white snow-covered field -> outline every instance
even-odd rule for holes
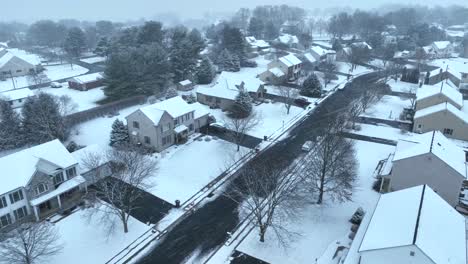
[[[366,124],[359,124],[360,130],[353,130],[350,132],[357,134],[373,137],[381,138],[396,141],[400,139],[411,139],[415,134],[411,132],[406,131],[385,125],[385,124],[374,125]]]
[[[44,66],[45,70],[44,73],[50,81],[53,81],[68,78],[87,73],[88,69],[85,68],[78,65],[73,65],[73,68],[71,68],[70,64],[61,64],[63,65]],[[29,82],[28,76],[20,76],[18,77],[14,77],[13,80],[16,84],[14,86],[11,78],[7,78],[6,81],[0,81],[0,92],[10,90],[15,88],[22,88],[34,84]]]
[[[345,73],[346,74],[350,74],[354,76],[369,72],[372,72],[372,69],[367,68],[359,65],[352,71],[351,70],[352,65],[350,63],[342,62],[336,62],[339,68],[339,72]]]
[[[127,245],[131,243],[150,228],[149,226],[140,222],[132,217],[129,220],[129,232],[125,234],[120,223],[118,223],[113,233],[108,238],[105,228],[93,219],[89,223],[86,214],[86,209],[76,212],[56,223],[55,226],[58,230],[60,241],[64,246],[63,250],[57,255],[50,258],[46,263],[55,264],[61,264],[66,263],[70,264],[93,263],[105,263]]]
[[[73,102],[77,106],[74,112],[82,111],[99,106],[96,102],[105,98],[104,92],[102,87],[97,88],[86,91],[80,91],[73,89],[68,88],[68,83],[63,83],[64,87],[60,88],[43,88],[39,89],[39,91],[51,94],[57,96],[67,95],[72,98]]]
[[[390,79],[387,83],[391,88],[392,91],[397,92],[409,93],[411,91],[417,92],[416,91],[418,88],[418,84],[415,84],[406,82],[391,80]]]
[[[289,116],[283,103],[275,102],[277,103],[263,103],[253,108],[259,119],[259,123],[251,130],[247,132],[247,134],[258,138],[263,138],[266,134],[266,136],[270,136],[270,135],[283,127],[283,121],[285,125],[293,119],[294,119],[305,110],[301,108],[294,106],[291,107]],[[228,122],[229,118],[226,114],[219,109],[210,109],[206,105],[206,109],[216,118],[217,122],[223,123]]]
[[[174,204],[177,199],[183,203],[186,201],[238,160],[249,150],[242,147],[238,153],[236,150],[236,145],[220,139],[214,140],[208,136],[204,136],[202,141],[196,140],[186,144],[178,146],[173,146],[158,155],[158,170],[152,181],[154,185],[149,192],[162,199],[170,203]],[[206,137],[212,139],[211,141],[205,141]]]
[[[382,119],[397,120],[399,119],[399,116],[405,107],[411,107],[410,99],[403,98],[396,96],[384,95],[380,101],[373,105],[369,107],[363,115],[364,116],[368,116]]]
[[[107,59],[105,57],[97,56],[95,57],[93,57],[82,59],[80,61],[91,64],[102,62],[103,62]]]
[[[349,246],[349,241],[347,236],[351,226],[348,220],[358,207],[362,207],[367,213],[371,213],[380,195],[371,189],[373,179],[372,174],[379,160],[386,158],[394,149],[395,147],[360,141],[355,141],[357,156],[359,161],[358,178],[353,195],[353,201],[340,204],[329,201],[324,205],[320,207],[315,205],[311,205],[304,209],[303,215],[295,221],[286,224],[289,230],[300,234],[296,239],[292,240],[286,249],[279,247],[273,232],[267,232],[266,240],[264,243],[258,242],[258,234],[255,228],[240,245],[237,249],[240,251],[265,261],[274,264],[286,263],[295,264],[321,263],[326,264],[333,263],[329,258],[331,252],[338,246],[335,242],[339,242],[345,246]],[[314,261],[318,258],[318,262]]]

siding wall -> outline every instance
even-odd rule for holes
[[[450,138],[458,139],[463,140],[468,140],[468,125],[462,120],[446,110],[439,112],[435,113],[414,119],[414,124],[413,131],[422,133],[429,132],[434,130],[443,132],[445,128],[453,129],[453,135],[444,135]],[[418,127],[421,125],[421,128]]]

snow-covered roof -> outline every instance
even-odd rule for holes
[[[197,89],[197,93],[215,97],[223,98],[231,100],[234,100],[238,94],[239,90],[238,88],[243,81],[244,83],[244,89],[250,92],[257,92],[260,86],[264,84],[260,79],[253,75],[241,74],[234,72],[227,72],[223,71],[216,80],[216,84],[212,87],[200,87]]]
[[[39,65],[41,64],[41,60],[39,56],[35,54],[31,53],[28,53],[27,51],[19,49],[13,48],[14,49],[9,49],[7,50],[15,56],[25,61],[30,64],[35,65]]]
[[[362,42],[364,41],[360,42],[356,42],[351,44],[351,46],[359,48],[366,48],[370,50],[373,48],[366,42]]]
[[[311,51],[315,52],[317,55],[322,56],[329,54],[337,53],[336,52],[331,50],[325,49],[319,46],[313,46],[312,48],[311,46]]]
[[[287,34],[283,34],[277,38],[278,41],[284,44],[295,44],[299,43],[299,42],[298,38],[294,35]]]
[[[27,98],[33,96],[34,96],[34,92],[28,88],[21,88],[23,89],[18,89],[2,92],[0,94],[0,98],[4,98],[8,101],[12,101]]]
[[[74,77],[71,80],[73,81],[81,84],[88,83],[100,80],[101,79],[103,79],[103,77],[101,73],[94,73],[90,74],[87,74]]]
[[[457,171],[462,177],[467,177],[467,168],[465,152],[459,147],[449,140],[439,131],[432,131],[420,135],[416,135],[410,140],[399,140],[397,144],[395,154],[393,159],[394,163],[396,161],[431,153],[436,156],[450,167]]]
[[[188,130],[187,126],[186,126],[182,124],[174,128],[174,132],[178,134],[184,131],[187,131]]]
[[[49,142],[26,149],[1,158],[0,159],[0,182],[1,180],[0,189],[0,195],[18,188],[26,186],[26,185],[35,172],[40,161],[46,161],[55,165],[61,168],[67,168],[78,163],[73,156],[68,151],[59,140],[54,140]]]
[[[270,44],[267,42],[263,40],[257,40],[255,37],[251,36],[247,36],[246,39],[247,43],[253,47],[264,48],[266,48],[270,47]]]
[[[282,70],[277,67],[275,67],[268,70],[269,71],[274,75],[277,77],[281,77],[285,75],[285,74]]]
[[[466,240],[465,219],[454,209],[440,197],[428,186],[418,186],[415,187],[381,195],[363,239],[359,250],[360,252],[398,247],[415,245],[436,264],[466,264]]]
[[[463,107],[463,95],[457,90],[451,87],[447,86],[441,86],[425,85],[423,86],[417,90],[416,97],[417,95],[417,101],[420,101],[429,97],[440,95],[442,95],[448,98],[453,101],[456,105],[457,109]]]
[[[287,55],[280,58],[279,57],[279,61],[280,61],[286,65],[286,66],[291,67],[302,63],[302,61],[292,54],[289,54]]]
[[[38,63],[34,64],[22,58],[17,56],[11,52],[10,52],[7,50],[6,50],[1,53],[5,53],[0,58],[0,68],[4,67],[5,66],[10,63],[11,64],[21,69],[26,68],[34,67],[34,65],[40,64]]]
[[[304,56],[309,62],[313,63],[317,61],[314,56],[310,53],[305,53]]]
[[[451,43],[450,41],[435,41],[434,43],[433,41],[433,44],[437,49],[441,50],[445,49],[452,44]]]
[[[206,106],[203,105],[197,102],[193,103],[191,105],[194,109],[194,118],[197,119],[203,116],[207,115],[211,114],[210,113]]]
[[[39,197],[30,201],[31,205],[34,206],[38,205],[57,196],[66,192],[76,187],[85,182],[86,182],[85,178],[80,175],[78,175],[64,182],[58,186],[58,188]]]
[[[189,80],[182,80],[184,81],[180,81],[179,84],[185,86],[185,85],[189,85],[193,83]]]
[[[454,106],[450,103],[444,102],[446,103],[442,103],[416,111],[414,118],[415,119],[426,116],[445,111],[449,112],[466,124],[468,124],[468,115]]]

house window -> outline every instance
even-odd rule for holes
[[[14,204],[16,202],[24,199],[23,194],[24,193],[20,190],[17,191],[9,194],[11,204]]]
[[[176,125],[180,122],[178,122],[178,118],[177,117],[174,121],[174,126],[178,126]]]
[[[53,178],[54,185],[57,185],[63,182],[64,182],[63,172],[59,172],[61,173],[55,175]]]
[[[170,135],[163,137],[162,141],[163,145],[170,144],[172,140],[171,141],[172,136]]]
[[[21,73],[23,71],[21,70],[16,70],[17,73]]]
[[[212,97],[210,96],[206,96],[206,100],[207,102],[211,102],[212,101]]]
[[[190,124],[189,126],[189,130],[192,131],[194,130],[194,128],[193,124]]]
[[[9,214],[7,214],[0,217],[0,228],[6,227],[7,226],[11,224],[12,223],[11,218]]]
[[[25,205],[24,207],[22,207],[14,211],[13,211],[16,221],[17,221],[23,218],[27,215],[27,209]]]
[[[163,124],[162,128],[161,128],[163,133],[169,130],[170,130],[170,123],[168,123],[164,125]]]
[[[70,179],[76,176],[76,168],[74,167],[71,168],[66,170],[67,179]]]
[[[137,121],[133,121],[133,127],[139,129],[139,123]]]
[[[37,185],[35,189],[36,195],[38,195],[47,191],[48,190],[48,186],[46,184],[42,183],[41,183]]]
[[[0,197],[0,208],[5,208],[7,205],[6,197],[5,196],[1,196],[3,197]]]
[[[18,102],[21,103],[22,101],[22,99],[19,99]]]
[[[443,134],[448,135],[452,135],[453,133],[453,129],[445,128],[444,127]]]
[[[150,138],[147,136],[145,136],[144,139],[145,144],[150,144],[151,142]]]
[[[219,103],[217,104],[221,103],[221,98],[216,98],[216,103]]]
[[[410,251],[410,256],[415,256],[415,252],[414,251]]]

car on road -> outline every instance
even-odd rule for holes
[[[345,82],[340,84],[339,84],[337,88],[339,90],[344,90],[345,87],[347,83]]]
[[[300,97],[296,99],[295,98],[294,103],[297,105],[301,107],[306,107],[311,103],[308,100],[308,99],[301,97]]]
[[[62,86],[63,85],[57,82],[51,82],[50,87],[53,88],[61,88]]]
[[[308,152],[312,149],[313,145],[313,142],[311,141],[306,141],[302,146],[302,150],[306,152]]]

